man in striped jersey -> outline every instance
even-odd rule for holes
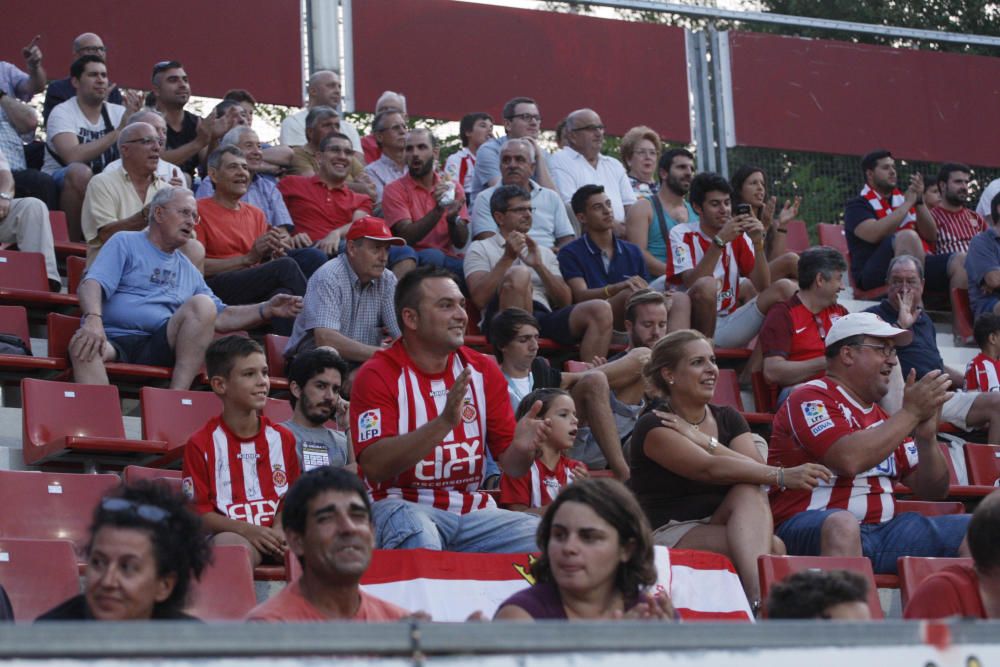
[[[506,473],[519,477],[527,472],[542,438],[547,437],[548,425],[536,418],[541,402],[536,403],[525,417],[515,423],[504,377],[494,359],[463,346],[467,319],[465,300],[450,273],[432,266],[423,266],[407,274],[396,287],[395,308],[402,335],[389,349],[379,351],[359,369],[352,391],[351,414],[352,437],[362,478],[366,481],[374,502],[372,509],[379,548],[413,548],[473,552],[522,552],[535,550],[536,516],[498,509],[492,497],[479,490],[485,478],[486,446]]]
[[[795,389],[774,418],[768,463],[783,468],[812,461],[825,464],[836,476],[810,491],[788,490],[779,484],[771,489],[770,497],[777,535],[784,541],[790,555],[868,556],[876,573],[895,573],[897,556],[956,556],[965,536],[969,515],[926,517],[916,513],[895,514],[894,482],[901,479],[921,499],[936,500],[947,495],[949,474],[944,456],[937,445],[936,436],[941,408],[950,396],[948,375],[935,369],[916,381],[914,372],[908,376],[901,409],[890,417],[877,403],[888,392],[891,373],[897,364],[896,346],[911,342],[912,332],[891,326],[873,313],[851,313],[833,322],[826,337],[827,372],[822,378],[805,383]]]

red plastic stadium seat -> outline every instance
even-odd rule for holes
[[[954,317],[953,319],[955,336],[964,344],[968,344],[974,341],[973,329],[974,319],[971,308],[967,289],[952,288],[950,291],[950,300],[952,305]]]
[[[169,451],[182,447],[191,435],[202,427],[212,418],[222,414],[222,404],[217,395],[211,392],[187,391],[145,387],[140,390],[143,437],[147,439],[165,441]]]
[[[754,371],[751,375],[751,386],[756,408],[758,412],[774,413],[777,405],[777,399],[779,392],[778,386],[767,382],[762,371]]]
[[[73,544],[67,540],[47,540],[2,538],[0,542],[0,579],[13,607],[15,621],[28,622],[80,592],[77,561]]]
[[[0,538],[49,539],[69,540],[81,549],[86,542],[93,511],[98,501],[109,491],[119,484],[119,476],[112,474],[77,474],[0,470],[0,507],[8,508],[0,514]]]
[[[920,584],[929,576],[949,566],[956,565],[973,566],[972,558],[948,558],[926,557],[914,557],[904,556],[897,559],[900,583],[901,606],[904,610],[909,599]]]
[[[273,422],[280,423],[291,419],[293,414],[293,409],[288,400],[274,398],[268,397],[263,412],[264,416]]]
[[[110,385],[89,385],[29,379],[22,382],[23,408],[23,453],[25,464],[34,465],[60,457],[90,458],[94,455],[105,455],[118,460],[144,461],[167,452],[167,443],[163,441],[137,440],[126,439],[117,387]]]
[[[302,573],[302,567],[294,553],[290,549],[285,551],[285,563],[286,581],[289,582],[295,581]]]
[[[896,500],[896,514],[907,512],[915,512],[928,517],[947,515],[960,514],[965,513],[965,507],[963,503],[958,501],[947,501],[941,502],[910,500]]]
[[[19,377],[30,374],[36,378],[38,373],[49,375],[66,368],[66,362],[52,357],[41,357],[11,354],[0,354],[0,375],[15,377]],[[0,332],[15,335],[23,341],[31,352],[31,342],[26,309],[22,306],[0,306]]]
[[[21,305],[44,310],[77,308],[79,299],[74,295],[50,292],[43,255],[35,252],[0,251],[0,302],[6,304]]]
[[[735,369],[719,369],[713,403],[731,407],[739,411],[750,424],[771,424],[774,416],[770,413],[750,412],[744,411],[737,375]]]
[[[819,223],[817,226],[820,244],[832,247],[841,252],[850,266],[850,257],[844,227],[840,225],[825,223]],[[863,290],[854,284],[853,274],[848,270],[849,279],[853,290],[854,298],[860,300],[877,300],[887,293],[887,287],[883,285],[870,290]]]
[[[563,368],[564,372],[579,373],[585,372],[591,368],[587,363],[577,360],[567,360],[564,364]]]
[[[66,258],[66,264],[68,291],[71,294],[77,294],[81,282],[86,269],[86,259],[76,256],[71,256]]]
[[[68,349],[71,338],[80,326],[80,318],[50,312],[48,316],[49,353],[52,357],[69,362]],[[172,375],[173,369],[169,367],[117,362],[105,362],[106,370],[110,378],[121,378],[127,380],[140,381],[144,384],[148,381],[169,382]]]
[[[85,243],[74,242],[70,241],[69,237],[67,220],[64,212],[60,211],[49,211],[49,219],[52,232],[56,256],[60,258],[74,256],[86,257],[87,247]]]
[[[214,546],[214,555],[212,564],[202,573],[200,580],[193,582],[189,605],[185,610],[189,614],[206,621],[227,620],[241,620],[256,604],[253,572],[246,547],[235,545]]]
[[[265,350],[270,378],[271,390],[282,390],[287,389],[288,385],[285,368],[286,364],[284,356],[284,352],[290,337],[273,334],[267,334],[265,337]]]
[[[800,253],[807,249],[812,245],[809,239],[806,223],[801,220],[792,220],[787,225],[786,247],[788,251]]]
[[[140,481],[148,481],[165,484],[170,490],[176,493],[180,493],[182,489],[182,474],[180,470],[171,470],[133,465],[129,465],[124,468],[123,473],[123,480],[125,484],[130,484]]]
[[[1000,446],[984,444],[965,443],[964,448],[969,480],[970,484],[991,488],[997,486],[1000,475]]]
[[[772,586],[795,573],[807,570],[821,570],[826,571],[838,569],[852,570],[865,577],[869,583],[868,600],[869,607],[873,619],[882,619],[884,615],[879,601],[875,578],[870,560],[865,557],[783,556],[763,555],[758,558],[758,570],[760,578],[762,598],[766,600]],[[766,613],[766,605],[763,611]]]

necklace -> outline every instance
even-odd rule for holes
[[[700,430],[700,425],[704,423],[708,416],[708,409],[706,405],[704,408],[704,413],[701,419],[697,422],[692,422],[688,420],[684,417],[680,413],[673,409],[672,405],[668,399],[666,403],[671,412],[680,416],[682,419],[696,430]]]

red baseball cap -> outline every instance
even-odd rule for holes
[[[383,219],[372,216],[367,216],[353,222],[346,238],[349,241],[366,238],[378,241],[386,241],[393,245],[405,245],[406,241],[399,237],[394,237]]]

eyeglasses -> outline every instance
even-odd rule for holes
[[[181,216],[193,220],[196,225],[200,222],[200,215],[196,209],[183,208],[181,209],[168,209]]]
[[[158,145],[161,143],[159,138],[144,137],[123,142],[125,144],[132,144],[136,143],[141,144],[144,146],[149,146],[154,144]]]
[[[518,119],[523,121],[527,123],[536,122],[541,123],[542,118],[539,114],[523,113],[518,114],[514,114],[508,118],[511,120]]]
[[[508,208],[506,212],[519,214],[529,212],[534,212],[534,207],[529,205],[527,206],[522,206],[512,207]]]
[[[167,520],[170,516],[170,512],[158,506],[146,504],[141,504],[134,501],[118,497],[111,497],[102,499],[101,504],[101,509],[108,512],[117,513],[127,513],[153,523],[161,523]]]
[[[578,128],[575,128],[571,131],[576,132],[590,131],[597,132],[604,132],[606,127],[602,124],[594,124],[592,125],[583,126]]]
[[[879,351],[884,358],[888,359],[897,354],[895,346],[889,343],[884,343],[880,345],[867,343],[859,343],[854,345],[854,347],[867,347]]]

